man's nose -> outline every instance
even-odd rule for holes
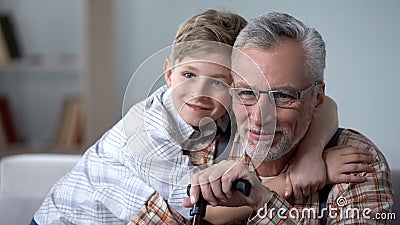
[[[251,111],[249,115],[249,118],[253,124],[260,126],[262,126],[266,125],[270,123],[275,123],[276,115],[276,109],[275,105],[271,102],[268,96],[269,95],[261,95],[260,98],[256,104],[252,105],[250,109]]]

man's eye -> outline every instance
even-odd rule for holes
[[[276,99],[282,99],[291,100],[295,98],[290,94],[282,92],[274,92],[272,93],[275,100]]]
[[[184,77],[188,79],[195,77],[195,74],[191,73],[184,73]]]
[[[252,97],[256,95],[254,91],[250,90],[243,90],[239,92],[239,96],[244,97]]]

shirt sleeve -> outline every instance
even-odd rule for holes
[[[132,219],[128,225],[135,225],[140,224],[138,225],[160,224],[181,225],[190,224],[188,220],[187,220],[181,215],[172,207],[156,192],[155,192],[148,201]]]

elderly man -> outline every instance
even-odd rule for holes
[[[301,224],[306,223],[317,224],[321,220],[328,223],[351,224],[381,224],[389,221],[378,219],[385,213],[390,212],[393,201],[393,196],[390,179],[390,170],[384,157],[377,147],[368,139],[358,132],[347,129],[339,129],[332,141],[334,145],[346,145],[364,149],[372,153],[375,159],[372,172],[364,172],[353,175],[368,177],[367,181],[360,183],[342,183],[330,185],[304,199],[284,199],[275,192],[264,186],[261,181],[284,173],[296,153],[296,149],[309,127],[310,122],[324,101],[324,92],[325,44],[320,34],[314,29],[306,26],[301,22],[289,15],[281,13],[271,13],[254,19],[242,30],[235,43],[237,50],[246,54],[250,58],[246,59],[238,54],[233,54],[234,86],[231,91],[233,98],[233,108],[238,122],[238,134],[232,154],[232,158],[239,158],[239,162],[235,161],[224,161],[195,175],[192,181],[191,197],[184,200],[184,205],[189,206],[197,201],[200,191],[205,199],[212,205],[231,206],[250,206],[254,211],[248,222],[252,224]],[[250,182],[252,190],[248,197],[231,190],[232,182],[238,179],[245,179]],[[366,171],[363,163],[354,171]],[[259,68],[252,67],[250,63],[255,63]],[[267,82],[262,82],[264,78]]]

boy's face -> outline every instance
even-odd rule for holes
[[[208,53],[206,57],[201,57],[201,59],[189,57],[184,58],[173,68],[170,67],[170,63],[167,59],[164,66],[165,78],[168,86],[172,88],[172,99],[175,107],[186,123],[194,127],[198,127],[201,120],[208,117],[215,120],[221,117],[226,111],[227,106],[230,105],[231,99],[229,92],[229,88],[232,81],[230,69],[223,65],[227,65],[227,58],[224,59],[220,54],[214,53]]]

